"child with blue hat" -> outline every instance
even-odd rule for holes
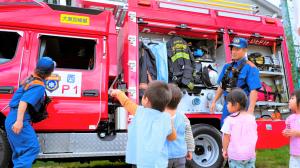
[[[10,111],[5,121],[5,128],[7,133],[7,137],[11,147],[12,151],[12,159],[14,167],[31,168],[34,161],[38,155],[40,150],[39,143],[35,132],[31,124],[31,117],[29,114],[28,109],[29,105],[36,109],[40,108],[45,98],[44,97],[45,89],[44,82],[46,78],[50,76],[56,66],[54,61],[48,57],[42,57],[38,62],[34,72],[16,91],[12,99],[9,104],[10,108]]]

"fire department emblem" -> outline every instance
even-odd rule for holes
[[[52,92],[58,89],[59,87],[59,82],[61,79],[61,77],[60,76],[56,74],[52,74],[51,76],[47,78],[46,85],[46,89],[51,92]]]

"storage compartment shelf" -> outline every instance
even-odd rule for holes
[[[256,101],[256,106],[286,106],[289,104],[287,103],[281,103],[277,102],[263,101],[258,101],[257,103]]]
[[[263,77],[269,77],[278,76],[282,76],[285,75],[281,72],[277,72],[263,71],[259,71],[260,76]]]

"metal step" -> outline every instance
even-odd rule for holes
[[[127,141],[127,133],[118,133],[114,136],[104,139],[100,139],[96,133],[38,133],[38,138],[40,143],[41,149],[38,159],[63,158],[95,157],[114,156],[125,156],[126,145]]]

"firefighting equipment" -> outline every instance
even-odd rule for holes
[[[191,52],[190,48],[189,48],[187,43],[183,38],[174,36],[176,37],[171,38],[167,43],[168,58],[169,76],[171,82],[176,83],[179,85],[184,85],[189,87],[189,89],[193,89],[194,86],[193,81],[193,65],[194,59]]]
[[[265,60],[261,53],[257,52],[253,53],[252,53],[248,55],[248,60],[252,62],[258,67],[264,66],[265,62]]]
[[[213,66],[209,65],[208,66],[204,66],[203,68],[202,75],[202,79],[205,86],[209,88],[210,87],[215,86],[217,83],[218,78],[218,74],[216,70],[211,67]]]
[[[156,80],[157,76],[157,71],[156,66],[155,57],[149,48],[146,46],[141,42],[139,45],[139,67],[140,71],[139,76],[139,81],[140,83],[144,83],[146,84],[153,80]]]
[[[281,114],[278,108],[277,107],[271,115],[271,118],[274,120],[281,120],[282,119]]]
[[[196,59],[202,57],[204,55],[204,51],[201,49],[196,49],[193,53],[193,54],[195,58]]]
[[[257,101],[274,101],[274,93],[271,86],[268,85],[264,82],[261,83],[262,87],[258,90],[258,94]]]

